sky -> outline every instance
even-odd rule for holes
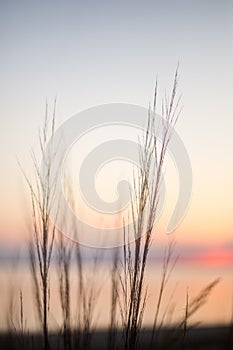
[[[24,1],[0,0],[0,40],[1,44],[0,69],[0,116],[1,120],[0,137],[1,170],[0,175],[0,235],[1,243],[9,239],[20,240],[24,225],[24,213],[27,209],[22,192],[22,180],[16,159],[18,158],[26,170],[30,172],[30,150],[37,147],[38,135],[38,128],[42,125],[46,99],[51,110],[57,96],[57,120],[58,126],[78,112],[96,105],[115,102],[129,103],[147,107],[152,99],[156,76],[158,78],[160,95],[170,90],[178,61],[179,63],[179,91],[182,95],[183,110],[176,128],[184,143],[191,159],[194,185],[189,210],[182,224],[175,233],[175,238],[183,244],[212,245],[232,247],[233,235],[233,209],[232,205],[233,193],[233,139],[232,135],[233,125],[232,91],[233,87],[233,5],[231,1],[116,1]],[[166,213],[157,229],[163,232]],[[175,179],[171,186],[177,185]]]

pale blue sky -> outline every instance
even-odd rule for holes
[[[171,86],[174,72],[179,59],[180,65],[180,91],[183,96],[184,109],[177,128],[187,147],[193,164],[194,178],[194,208],[192,214],[196,218],[203,212],[202,203],[218,202],[214,208],[207,210],[206,215],[222,217],[221,209],[225,202],[227,219],[231,220],[225,233],[227,240],[230,236],[230,229],[233,225],[230,205],[233,194],[232,180],[233,176],[232,158],[233,154],[233,117],[232,113],[233,69],[233,8],[232,1],[98,1],[23,1],[0,0],[0,40],[1,44],[0,71],[0,113],[1,119],[0,142],[1,164],[1,193],[11,193],[8,206],[4,205],[7,212],[14,206],[14,192],[17,187],[15,154],[25,161],[32,145],[36,144],[37,131],[42,122],[45,98],[51,105],[54,97],[58,96],[57,116],[59,124],[79,111],[97,104],[116,102],[126,102],[147,106],[152,96],[156,74],[158,77],[162,93]]]

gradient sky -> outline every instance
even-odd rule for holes
[[[0,114],[1,118],[0,141],[1,166],[0,179],[1,198],[0,231],[1,237],[17,236],[23,223],[19,173],[15,157],[17,155],[28,170],[30,148],[37,145],[38,128],[42,123],[46,97],[51,107],[55,96],[58,96],[57,113],[58,124],[85,108],[104,103],[119,102],[133,103],[147,107],[152,97],[156,75],[158,77],[161,94],[171,87],[174,72],[178,61],[180,62],[179,90],[182,94],[182,104],[184,108],[177,127],[190,155],[194,177],[193,198],[187,215],[175,236],[181,241],[192,243],[230,244],[233,238],[233,163],[233,111],[232,102],[233,80],[233,5],[231,0],[217,1],[213,0],[199,1],[58,1],[23,1],[0,0],[0,40],[1,44],[0,71]]]

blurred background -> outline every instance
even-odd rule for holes
[[[161,276],[161,267],[164,248],[171,239],[176,239],[179,259],[172,274],[167,294],[174,292],[175,318],[184,312],[186,289],[193,295],[214,278],[221,277],[221,281],[213,291],[207,303],[192,320],[206,324],[229,323],[232,317],[233,291],[232,269],[233,263],[233,214],[232,210],[233,186],[233,140],[232,136],[233,124],[232,111],[233,63],[233,5],[231,1],[138,1],[69,1],[53,0],[40,2],[8,0],[2,0],[0,4],[0,39],[1,43],[0,74],[0,114],[1,118],[0,139],[1,168],[0,177],[0,268],[1,302],[6,313],[10,290],[23,291],[24,300],[28,300],[25,313],[31,328],[36,328],[35,315],[32,307],[30,273],[27,261],[26,239],[31,215],[30,200],[17,160],[18,159],[29,176],[33,174],[30,152],[32,147],[39,156],[38,139],[38,130],[43,123],[46,100],[51,114],[55,97],[57,97],[56,120],[58,126],[78,112],[95,105],[117,102],[130,103],[147,107],[152,100],[156,77],[159,85],[159,100],[164,96],[165,91],[170,92],[176,67],[179,61],[179,78],[178,91],[182,96],[183,109],[176,128],[184,143],[191,159],[194,181],[191,203],[183,222],[171,236],[166,236],[166,226],[178,190],[177,174],[172,165],[166,168],[167,196],[164,211],[156,227],[148,268],[148,282],[150,293],[153,297],[149,299],[144,323],[151,324],[152,316],[150,312]],[[98,300],[96,322],[101,328],[109,323],[104,306],[109,294],[110,285],[107,268],[111,253],[107,252],[101,262],[96,279],[97,285],[104,285]],[[51,293],[52,327],[56,328],[60,316],[57,307],[58,291],[55,287]],[[87,269],[92,256],[97,252],[87,248],[83,248]],[[51,280],[56,280],[56,262],[51,266]],[[1,312],[1,330],[7,327],[5,314]],[[107,175],[103,181],[111,185],[110,179]],[[73,289],[76,282],[74,272]]]

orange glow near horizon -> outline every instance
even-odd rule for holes
[[[196,263],[203,265],[211,266],[215,267],[216,266],[224,266],[233,265],[233,250],[225,249],[221,248],[223,249],[218,249],[203,253],[204,254],[200,254],[195,258]]]

